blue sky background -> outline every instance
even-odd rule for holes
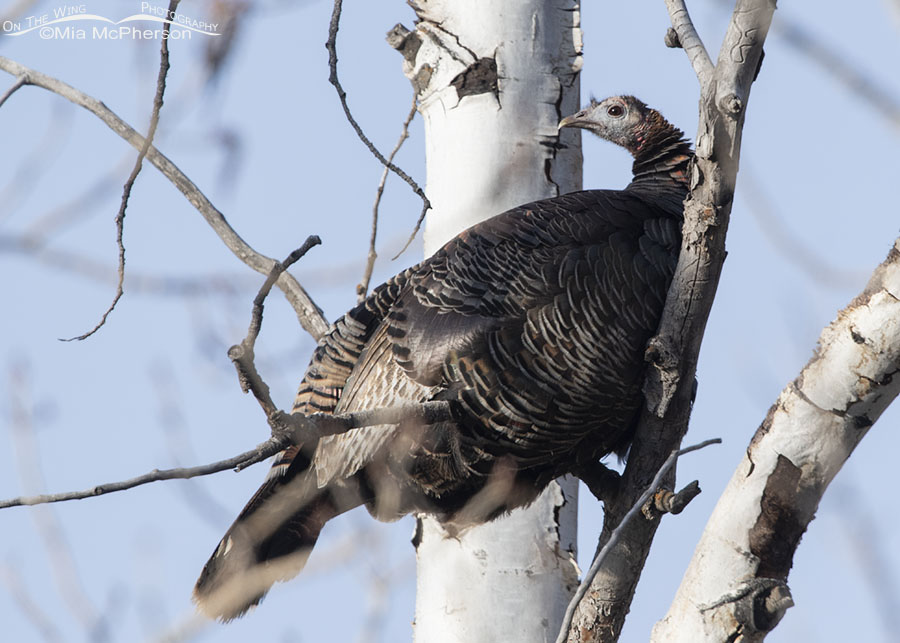
[[[56,341],[91,329],[114,294],[115,255],[113,218],[136,153],[92,115],[41,89],[24,87],[0,108],[0,382],[0,496],[79,489],[160,468],[209,462],[236,454],[265,439],[269,430],[254,399],[241,394],[225,350],[245,335],[252,297],[262,279],[233,257],[184,198],[149,165],[135,184],[126,221],[127,293],[103,330],[85,343]],[[687,442],[722,436],[724,444],[686,457],[678,466],[681,481],[698,478],[704,491],[682,515],[664,519],[621,640],[642,641],[667,608],[708,515],[770,403],[809,359],[820,331],[860,289],[900,232],[898,126],[774,30],[749,107],[725,267],[701,356],[698,395]],[[265,464],[240,473],[156,484],[96,499],[0,512],[0,618],[8,641],[409,641],[414,602],[413,520],[383,526],[359,510],[330,524],[303,576],[274,590],[260,609],[227,627],[195,620],[189,598],[193,582],[221,534],[264,477]],[[210,85],[203,74],[204,36],[172,44],[172,67],[157,145],[206,193],[250,245],[280,259],[314,232],[324,241],[292,270],[332,320],[352,305],[367,248],[372,201],[381,170],[345,122],[328,77],[325,43],[330,2],[253,2],[223,74]],[[889,500],[900,443],[897,407],[885,413],[835,480],[797,552],[790,582],[796,604],[768,641],[891,641],[898,627],[900,579],[899,522]],[[683,53],[662,46],[668,19],[663,2],[586,2],[582,10],[585,46],[582,95],[636,94],[694,136],[698,84]],[[138,130],[146,131],[158,66],[159,42],[43,40],[36,31],[16,38],[0,35],[0,54],[62,80],[101,100]],[[341,76],[357,119],[383,151],[392,148],[413,95],[398,54],[384,43],[384,33],[399,21],[411,28],[414,14],[404,3],[346,2],[339,40]],[[775,24],[798,23],[837,56],[900,101],[900,22],[895,1],[781,3]],[[257,362],[279,405],[289,407],[313,346],[278,293],[269,298]],[[421,241],[392,263],[419,213],[419,201],[392,176],[382,206],[375,283],[421,258]],[[586,137],[584,187],[622,187],[629,181],[630,160],[622,150]],[[688,3],[701,35],[714,58],[730,14],[713,0]],[[582,565],[588,565],[603,514],[597,502],[583,494],[579,527]],[[420,182],[424,180],[423,138],[418,119],[397,161]],[[91,0],[87,10],[114,20],[140,11],[140,2]],[[213,3],[184,1],[182,14],[215,23]],[[12,244],[28,235],[41,251],[21,253]],[[36,1],[23,15],[48,13],[60,5]],[[14,81],[3,75],[0,93]]]

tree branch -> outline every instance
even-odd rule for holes
[[[377,256],[375,245],[378,226],[379,208],[389,170],[385,167],[378,185],[373,210],[372,227],[370,239],[370,245],[367,257],[367,261],[363,276],[357,287],[358,304],[362,302],[366,296]],[[403,124],[400,137],[387,159],[391,162],[409,135],[408,128],[417,111],[417,98],[414,92],[411,108]]]
[[[176,165],[151,145],[145,157],[166,176],[200,213],[227,247],[243,262],[257,272],[268,274],[274,264],[274,260],[258,253],[245,242],[231,227],[223,215]],[[26,78],[26,84],[37,86],[52,92],[88,110],[99,118],[118,135],[139,151],[143,145],[145,139],[101,102],[61,81],[26,67],[0,55],[0,69],[15,76]],[[304,329],[317,339],[327,331],[329,325],[319,309],[292,275],[285,271],[275,283],[285,294]]]
[[[311,235],[302,246],[296,249],[282,262],[276,262],[254,299],[250,325],[246,336],[239,345],[234,345],[227,352],[237,371],[241,388],[246,393],[251,391],[264,410],[274,433],[273,436],[282,429],[281,418],[284,414],[280,411],[271,399],[268,387],[260,376],[255,366],[255,343],[261,328],[265,300],[274,284],[287,268],[306,254],[313,247],[322,243],[318,236]]]
[[[423,201],[423,207],[414,231],[412,235],[398,255],[405,251],[409,246],[431,205],[422,188],[408,175],[401,169],[385,158],[364,133],[350,111],[346,98],[346,94],[338,78],[337,66],[338,60],[336,45],[337,34],[339,29],[342,6],[342,0],[334,0],[333,11],[329,26],[329,35],[325,46],[329,54],[329,82],[334,86],[346,117],[348,121],[360,139],[373,155],[385,166],[406,182]]]
[[[622,480],[621,492],[605,508],[604,526],[598,548],[609,542],[615,527],[620,523],[671,451],[676,449],[687,428],[693,394],[693,385],[700,345],[725,256],[724,244],[736,178],[745,108],[774,9],[772,0],[738,0],[714,70],[708,71],[695,45],[688,53],[701,85],[700,118],[697,139],[697,156],[692,170],[691,193],[685,203],[682,247],[658,334],[650,343],[647,354],[650,363],[644,389],[647,406],[643,411]],[[569,642],[617,641],[659,522],[658,515],[651,514],[626,525],[619,543],[613,547],[577,609],[569,634]],[[667,2],[681,42],[688,44],[694,31],[682,3]],[[663,481],[671,488],[674,477],[674,467]]]
[[[220,272],[188,277],[177,275],[158,275],[137,273],[131,269],[127,275],[129,291],[154,295],[188,297],[204,295],[233,296],[247,292],[258,283],[255,276],[246,272],[236,273],[224,273]],[[45,246],[43,239],[36,239],[31,236],[9,236],[0,234],[0,253],[24,255],[41,264],[102,283],[110,283],[111,266],[94,260],[88,256]]]
[[[15,83],[0,97],[0,108],[5,103],[7,99],[19,89],[26,84],[27,84],[28,80],[26,75],[22,75],[17,78]]]
[[[24,496],[0,501],[0,509],[12,507],[42,504],[89,498],[163,480],[184,479],[207,475],[230,469],[239,471],[268,458],[283,450],[292,443],[309,443],[310,439],[341,433],[354,429],[387,424],[396,424],[408,420],[424,423],[433,423],[452,419],[452,407],[448,402],[438,401],[396,407],[375,409],[339,415],[317,414],[306,416],[299,414],[284,414],[284,422],[288,429],[285,433],[270,438],[250,450],[236,456],[209,464],[191,467],[156,470],[127,480],[102,484],[80,491]]]
[[[118,255],[117,280],[116,291],[112,301],[95,326],[84,334],[63,340],[67,341],[84,340],[96,333],[105,323],[124,293],[125,264],[124,223],[128,202],[135,182],[143,166],[143,162],[151,145],[157,129],[165,91],[167,74],[170,67],[168,43],[169,25],[164,23],[159,69],[156,88],[147,136],[142,144],[131,172],[124,185],[120,206],[115,218]],[[170,0],[167,15],[174,15],[180,0]]]
[[[665,0],[670,17],[677,39],[677,43],[671,43],[684,49],[697,76],[701,86],[710,80],[714,72],[714,67],[707,51],[694,26],[687,9],[684,0]]]
[[[451,403],[443,401],[436,401],[390,408],[368,410],[338,415],[323,413],[304,415],[299,413],[289,414],[279,410],[272,400],[267,386],[258,373],[254,361],[254,349],[261,327],[265,300],[271,289],[285,270],[322,241],[316,236],[310,236],[302,246],[294,251],[282,262],[275,262],[253,302],[253,309],[247,335],[240,344],[229,348],[229,356],[235,364],[242,390],[253,394],[266,414],[272,433],[271,437],[251,450],[227,459],[201,466],[156,470],[127,480],[99,485],[86,490],[15,498],[0,502],[0,509],[16,506],[42,504],[87,498],[128,489],[152,482],[173,479],[186,479],[232,469],[241,470],[276,454],[292,444],[311,445],[324,436],[343,433],[352,429],[389,424],[398,424],[409,419],[427,425],[453,418]]]
[[[813,518],[826,488],[872,425],[900,392],[900,241],[898,237],[886,260],[878,267],[863,292],[851,302],[821,334],[815,354],[796,379],[784,389],[752,439],[706,527],[668,615],[654,627],[653,640],[671,642],[737,640],[762,641],[792,603],[786,582],[800,538]]]
[[[613,531],[609,539],[596,555],[589,570],[585,575],[578,589],[568,605],[556,643],[565,643],[568,637],[569,630],[576,608],[589,589],[593,580],[607,556],[618,543],[622,536],[626,527],[642,510],[659,488],[664,478],[680,456],[706,447],[712,444],[721,444],[721,439],[715,438],[683,449],[672,451],[658,471],[652,481]]]

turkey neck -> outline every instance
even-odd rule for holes
[[[656,110],[650,110],[650,114],[646,120],[646,126],[636,134],[637,146],[634,151],[633,179],[627,189],[641,191],[650,190],[658,199],[661,193],[669,193],[673,199],[677,198],[679,208],[688,191],[688,166],[694,155],[689,140],[685,139],[683,132],[669,123]]]

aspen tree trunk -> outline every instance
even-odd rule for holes
[[[558,120],[579,109],[579,75],[582,60],[579,4],[572,0],[422,0],[412,3],[420,21],[412,33],[398,26],[388,39],[405,55],[404,71],[416,88],[426,133],[427,193],[432,205],[425,227],[425,255],[430,255],[463,229],[519,204],[581,189],[581,139],[573,132],[557,138]],[[553,483],[532,506],[452,538],[433,518],[420,518],[416,536],[418,571],[415,640],[421,643],[553,640],[578,579],[575,561],[576,481]]]

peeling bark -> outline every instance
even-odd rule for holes
[[[453,79],[450,84],[457,90],[457,98],[461,101],[464,97],[489,92],[499,98],[497,66],[495,58],[480,58],[470,65]]]
[[[798,507],[798,498],[800,487],[801,470],[789,458],[779,454],[776,466],[766,483],[760,502],[760,511],[757,520],[749,531],[749,551],[760,560],[756,577],[786,579],[792,565],[793,555],[810,517],[804,517]]]
[[[556,132],[559,119],[580,109],[578,74],[582,64],[579,4],[575,0],[482,2],[475,0],[412,2],[420,20],[403,42],[404,72],[416,89],[426,131],[427,193],[433,207],[424,230],[427,255],[463,229],[522,203],[581,189],[581,155],[578,134],[573,131]]]

